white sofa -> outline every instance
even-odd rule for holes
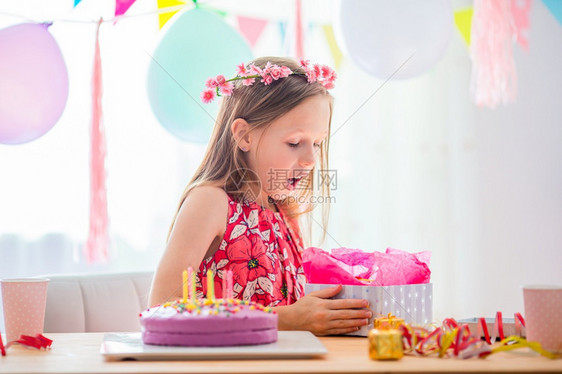
[[[46,275],[50,280],[47,293],[47,301],[44,330],[45,333],[64,332],[127,332],[140,331],[138,313],[147,307],[148,296],[153,276],[153,272],[130,272],[128,273],[100,274],[70,275]]]

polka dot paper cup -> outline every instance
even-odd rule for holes
[[[523,287],[525,313],[526,335],[526,339],[531,342],[539,342],[544,349],[555,353],[562,353],[562,286],[551,286],[533,285]]]
[[[32,336],[43,333],[47,291],[48,279],[38,279],[29,278],[27,279],[5,279],[1,280],[1,285],[6,336],[7,342],[17,340],[22,335],[28,335]]]

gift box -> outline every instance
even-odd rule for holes
[[[403,351],[402,334],[399,330],[393,329],[380,330],[376,329],[371,329],[368,334],[369,342],[369,355],[372,360],[397,360],[403,358]]]
[[[364,336],[368,336],[369,330],[373,328],[374,319],[378,317],[390,314],[403,319],[406,323],[416,325],[426,325],[432,322],[432,283],[425,284],[402,285],[390,286],[371,286],[343,285],[342,290],[334,299],[343,299],[352,298],[369,300],[370,305],[369,308],[373,313],[373,317],[369,320],[369,325],[363,327],[359,330],[347,335]],[[305,286],[305,294],[334,286],[333,284],[309,284]]]
[[[373,315],[368,325],[348,335],[366,336],[373,327],[374,319],[391,314],[413,325],[426,325],[432,322],[432,301],[433,293],[430,281],[429,258],[429,252],[411,253],[395,249],[388,248],[385,253],[377,252],[369,253],[358,249],[338,248],[329,253],[317,248],[312,247],[305,250],[303,254],[303,267],[308,282],[305,287],[306,294],[336,285],[342,285],[342,290],[334,299],[365,299],[369,301]]]

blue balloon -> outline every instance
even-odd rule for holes
[[[552,14],[557,20],[561,25],[562,23],[562,3],[558,0],[543,0],[544,5],[549,9]]]
[[[209,139],[216,118],[219,100],[207,105],[201,102],[200,94],[206,88],[205,83],[208,78],[221,74],[228,78],[235,75],[236,65],[251,60],[253,55],[250,47],[238,32],[225,23],[219,16],[203,9],[197,8],[178,14],[168,22],[169,25],[155,51],[148,69],[148,96],[151,107],[156,117],[165,129],[183,141],[198,143],[206,143]]]

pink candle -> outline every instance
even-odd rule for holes
[[[228,270],[227,273],[227,297],[230,299],[234,298],[233,297],[233,274],[231,270]]]
[[[196,297],[195,282],[194,277],[195,279],[195,274],[193,273],[193,269],[192,267],[188,267],[188,278],[187,276],[188,282],[188,286],[190,301],[195,303]]]

